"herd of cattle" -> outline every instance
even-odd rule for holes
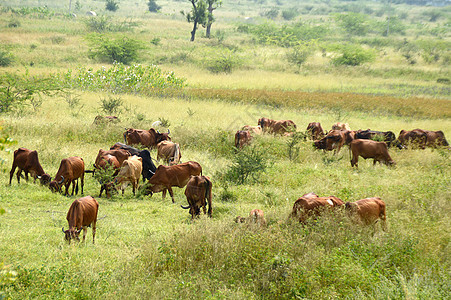
[[[209,177],[202,175],[202,168],[199,163],[192,161],[180,163],[181,153],[179,144],[173,142],[169,136],[170,132],[161,133],[153,128],[146,130],[127,128],[123,135],[124,143],[116,143],[108,150],[100,149],[94,163],[94,170],[86,170],[83,158],[76,156],[63,159],[53,181],[50,175],[45,173],[39,161],[37,151],[21,148],[15,150],[12,168],[10,174],[9,185],[17,167],[16,177],[19,184],[23,172],[27,181],[28,174],[50,188],[54,192],[62,192],[63,185],[67,196],[72,183],[71,195],[78,194],[80,179],[81,191],[83,195],[84,173],[95,173],[109,168],[113,170],[112,179],[107,182],[99,180],[100,186],[99,198],[104,191],[108,198],[114,192],[121,190],[123,194],[127,185],[131,183],[134,195],[138,188],[146,195],[161,192],[164,199],[168,190],[174,204],[173,186],[182,188],[186,186],[185,195],[189,205],[181,208],[190,209],[191,218],[198,216],[202,208],[205,215],[208,207],[208,216],[212,216],[212,183]],[[392,131],[383,132],[370,130],[352,131],[346,123],[336,123],[329,132],[324,132],[319,122],[312,122],[307,127],[306,134],[313,142],[316,148],[338,153],[344,145],[349,145],[352,155],[351,166],[357,166],[359,156],[374,159],[374,163],[395,164],[388,153],[388,147],[396,146],[401,149],[412,146],[424,149],[426,147],[449,146],[442,131],[430,131],[418,129],[407,131],[402,130],[397,140]],[[334,196],[320,197],[312,192],[302,196],[294,203],[291,216],[304,225],[309,217],[317,217],[322,210],[344,206],[347,212],[362,224],[375,224],[378,220],[382,220],[382,229],[386,229],[385,204],[380,198],[374,197],[346,203]],[[67,240],[78,239],[79,234],[84,228],[83,241],[86,235],[86,227],[92,225],[94,243],[98,208],[99,204],[92,196],[86,196],[74,201],[67,214],[69,229],[63,231]],[[239,149],[251,142],[253,136],[265,133],[287,136],[293,135],[296,131],[296,124],[290,120],[273,120],[266,118],[260,118],[257,126],[246,125],[235,134],[235,146]],[[250,213],[248,218],[238,217],[234,220],[238,223],[250,223],[265,227],[266,223],[263,211],[254,208]],[[163,160],[167,165],[161,164],[156,167],[148,149],[140,150],[130,145],[139,145],[152,149],[157,148],[157,160]],[[139,188],[139,181],[141,177],[144,184]]]

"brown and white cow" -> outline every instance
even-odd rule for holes
[[[385,202],[378,197],[368,198],[359,200],[354,202],[345,202],[345,208],[348,214],[354,222],[363,224],[364,225],[375,225],[378,220],[381,220],[381,226],[383,231],[386,231],[387,228],[386,223],[386,207]]]
[[[184,209],[190,209],[191,218],[193,219],[200,215],[200,209],[202,208],[205,215],[207,212],[206,207],[208,203],[208,216],[211,217],[212,215],[212,183],[209,177],[205,176],[191,176],[187,184],[185,191],[185,195],[189,204],[187,207],[180,205]]]
[[[124,137],[124,143],[129,145],[140,144],[145,146],[149,148],[155,148],[161,141],[168,140],[170,141],[171,139],[169,136],[170,133],[169,128],[167,133],[161,133],[153,128],[151,128],[148,130],[135,129],[131,128],[126,129],[123,135]]]
[[[351,129],[348,123],[344,123],[338,122],[332,125],[332,130],[346,130],[351,131]]]
[[[266,227],[267,223],[265,218],[264,216],[264,212],[260,209],[254,209],[250,211],[249,216],[247,218],[239,216],[235,218],[235,222],[238,223],[246,223],[252,225],[256,225],[260,227]]]
[[[303,224],[306,224],[306,222],[310,217],[315,218],[319,216],[323,210],[339,207],[345,203],[342,200],[334,196],[320,197],[313,193],[309,193],[304,195],[297,200],[295,202],[290,216],[298,221]]]
[[[306,130],[307,134],[307,136],[313,140],[318,140],[322,139],[325,135],[320,123],[318,122],[312,122],[310,123],[309,123]]]
[[[341,130],[331,130],[325,137],[319,140],[315,140],[314,142],[314,146],[318,149],[322,149],[327,151],[331,151],[334,150],[334,154],[336,154],[341,150],[342,146],[346,143],[347,137],[347,131]]]
[[[141,176],[142,170],[142,158],[134,155],[125,160],[124,160],[122,164],[119,172],[114,181],[107,184],[102,185],[101,190],[99,196],[100,198],[104,189],[106,191],[107,197],[111,197],[111,192],[113,188],[117,189],[118,185],[121,190],[123,195],[125,190],[125,189],[130,182],[132,185],[132,189],[134,196],[136,190],[139,186],[139,180]]]
[[[179,144],[171,141],[163,141],[157,144],[157,160],[163,159],[163,161],[169,165],[174,165],[179,163],[181,158],[181,153]]]
[[[371,140],[358,139],[351,141],[350,148],[350,152],[352,153],[351,166],[354,167],[354,166],[358,167],[358,157],[360,156],[364,158],[364,159],[373,158],[373,166],[377,162],[386,164],[387,165],[394,165],[395,163],[388,153],[388,145],[384,142],[379,142]]]
[[[235,147],[238,149],[242,149],[245,145],[249,145],[252,139],[251,132],[249,131],[240,130],[236,132],[235,137]]]
[[[78,177],[81,181],[81,194],[83,194],[84,179],[85,167],[83,159],[77,156],[74,157],[70,157],[62,160],[58,171],[53,181],[50,182],[49,187],[53,192],[61,191],[62,185],[64,184],[66,188],[65,195],[68,195],[68,190],[72,182],[72,196],[75,188],[75,194],[78,194]]]
[[[99,204],[96,199],[90,196],[86,196],[78,199],[73,202],[70,207],[66,218],[68,222],[69,229],[65,231],[63,226],[62,230],[65,235],[65,239],[70,243],[71,239],[79,240],[79,235],[82,229],[84,230],[83,235],[83,241],[84,243],[87,231],[87,227],[92,226],[93,244],[95,243],[96,224]]]
[[[10,176],[9,183],[11,185],[12,178],[17,167],[18,169],[17,174],[17,180],[19,184],[22,170],[25,174],[25,178],[28,182],[28,172],[34,178],[34,182],[36,182],[36,178],[40,179],[41,184],[47,184],[52,180],[49,174],[45,173],[40,163],[38,158],[38,154],[36,150],[32,151],[28,149],[22,147],[14,151],[14,155],[12,167],[10,172]]]
[[[296,131],[296,124],[291,120],[274,120],[266,118],[260,118],[258,121],[258,125],[261,127],[263,132],[276,134],[283,135],[288,135]]]
[[[252,134],[256,134],[258,135],[262,134],[262,129],[260,125],[256,126],[246,125],[241,128],[242,131],[247,131],[251,132],[251,136]]]
[[[162,198],[164,199],[166,195],[166,191],[169,191],[173,203],[175,203],[172,189],[173,185],[181,188],[185,186],[189,180],[191,176],[200,175],[202,174],[202,168],[199,163],[193,161],[189,161],[177,165],[169,166],[159,165],[155,173],[149,181],[143,186],[144,194],[148,194],[152,195],[153,193],[162,192]]]

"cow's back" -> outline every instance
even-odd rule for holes
[[[90,196],[86,196],[78,199],[74,201],[70,207],[66,218],[69,224],[69,227],[75,227],[79,228],[83,226],[88,226],[97,219],[98,209],[99,205],[96,199]]]

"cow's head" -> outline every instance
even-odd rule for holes
[[[54,180],[49,183],[49,189],[53,192],[59,192],[64,181],[64,176],[61,176],[62,179],[59,181]]]
[[[139,192],[143,194],[144,195],[150,195],[152,198],[153,192],[153,185],[149,183],[145,183],[147,184],[142,185],[138,188]]]
[[[168,133],[160,133],[157,129],[155,137],[156,144],[160,143],[162,141],[169,140],[167,141],[172,141],[172,140],[169,136],[170,132],[169,128],[167,132]],[[155,131],[153,128],[152,129]]]
[[[258,120],[258,124],[262,129],[263,131],[265,127],[265,126],[268,122],[268,119],[266,118],[261,118]]]
[[[233,220],[237,223],[245,223],[246,219],[245,217],[238,216]]]
[[[44,175],[38,176],[38,180],[39,179],[41,184],[44,185],[48,185],[51,181],[51,176],[48,174],[42,174]]]
[[[65,231],[63,226],[62,231],[65,235],[65,240],[70,243],[71,239],[76,239],[74,240],[79,241],[79,235],[82,229],[78,230],[74,227],[67,230],[66,229]]]
[[[314,141],[314,147],[318,149],[326,149],[326,140],[324,137],[323,139]]]

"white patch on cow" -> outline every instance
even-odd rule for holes
[[[334,205],[333,201],[329,199],[327,201],[332,207]]]

